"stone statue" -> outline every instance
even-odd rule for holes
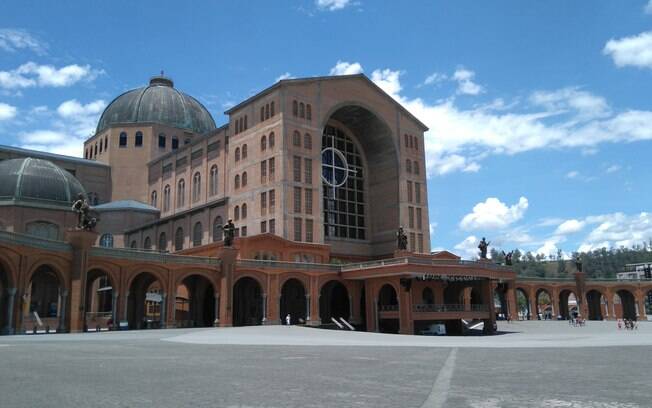
[[[223,225],[224,239],[224,246],[230,247],[233,245],[233,241],[235,236],[235,226],[232,219],[229,219],[227,223]]]
[[[582,272],[582,261],[580,255],[578,254],[575,259],[575,262],[576,268],[578,272]]]
[[[480,259],[487,259],[487,253],[488,247],[490,244],[490,242],[487,242],[485,238],[486,237],[483,237],[478,246],[478,247],[480,251],[479,256],[480,254]]]
[[[512,262],[513,252],[515,251],[511,251],[507,253],[506,253],[503,251],[502,253],[504,257],[504,261],[506,266],[512,266]]]
[[[397,245],[399,250],[407,250],[408,238],[404,231],[402,226],[400,226],[397,232]]]
[[[90,215],[90,207],[87,200],[84,197],[83,193],[79,193],[76,200],[74,201],[72,206],[72,210],[76,212],[78,216],[78,221],[77,228],[82,230],[91,231],[96,227],[98,220],[97,218]]]

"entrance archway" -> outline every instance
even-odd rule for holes
[[[600,291],[594,289],[587,292],[586,295],[588,310],[588,320],[603,320],[604,318],[602,307],[604,303],[604,297]]]
[[[532,317],[532,312],[530,309],[530,303],[527,295],[525,291],[517,287],[516,291],[516,300],[518,312],[518,320],[530,320]]]
[[[292,278],[285,281],[281,289],[280,310],[280,320],[284,325],[286,321],[285,317],[289,314],[291,318],[291,324],[305,323],[306,317],[306,304],[307,306],[306,292],[303,283],[297,279]]]
[[[338,319],[343,318],[348,321],[350,317],[350,301],[348,291],[342,283],[338,281],[330,281],[322,286],[320,293],[320,317],[322,324],[329,324],[331,321],[331,317]]]
[[[393,286],[389,284],[386,284],[381,287],[378,298],[378,308],[379,312],[397,312],[399,309],[398,299],[396,291]],[[400,323],[399,318],[379,318],[379,331],[382,333],[398,333],[400,328]]]
[[[621,313],[620,317],[631,320],[636,320],[636,304],[634,296],[630,291],[624,289],[620,289],[616,293],[620,299],[621,309]]]
[[[113,284],[108,274],[100,270],[92,270],[87,275],[86,290],[85,319],[84,323],[85,329],[93,331],[98,329],[109,328],[113,325],[115,318],[113,311]]]
[[[191,275],[187,277],[177,286],[175,294],[175,323],[177,327],[212,327],[216,318],[215,313],[215,290],[213,285],[206,277],[199,275]]]
[[[163,292],[163,285],[156,276],[148,272],[143,272],[136,276],[131,283],[129,290],[127,321],[130,329],[145,329],[158,328],[162,327],[165,317],[165,295]]]
[[[507,319],[508,315],[512,313],[509,309],[507,298],[507,284],[501,283],[497,285],[494,291],[494,297],[493,301],[495,306],[495,310],[498,319]]]
[[[25,330],[30,331],[37,327],[40,319],[43,326],[39,328],[47,331],[56,329],[58,331],[65,330],[65,309],[67,301],[67,296],[62,296],[63,288],[55,271],[47,265],[43,265],[34,272],[31,278],[29,286],[26,292],[29,294],[27,301],[29,305],[29,314],[23,318]]]
[[[573,318],[577,316],[578,311],[577,304],[577,298],[575,294],[572,290],[566,289],[559,292],[559,314],[563,320],[568,320]]]
[[[263,309],[263,302],[261,285],[254,278],[248,277],[243,277],[238,280],[234,286],[233,293],[233,326],[260,325],[264,316]]]
[[[536,309],[534,312],[536,316],[536,319],[543,320],[550,320],[556,318],[552,302],[552,298],[548,290],[544,289],[539,289],[536,293],[536,300],[535,298]]]

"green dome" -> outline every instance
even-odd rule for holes
[[[27,202],[39,202],[45,204],[69,207],[80,192],[85,195],[85,190],[81,184],[72,174],[49,161],[30,157],[0,161],[0,200],[7,200]]]
[[[202,134],[216,129],[215,123],[211,115],[202,104],[190,96],[175,89],[172,80],[163,76],[152,77],[148,86],[128,91],[114,99],[105,110],[100,119],[96,130],[96,134],[115,124],[129,124],[153,122]]]

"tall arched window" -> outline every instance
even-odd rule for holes
[[[248,118],[246,114],[244,117],[244,130],[248,129],[247,118]]]
[[[133,240],[130,245],[130,248],[133,249],[137,249],[137,241],[135,240]]]
[[[299,117],[301,118],[305,118],[305,107],[304,103],[300,103],[299,106]]]
[[[274,147],[275,143],[275,136],[274,132],[272,132],[269,134],[268,143],[270,149],[272,149]]]
[[[151,199],[150,203],[152,207],[157,207],[157,193],[155,189],[151,194]]]
[[[275,104],[273,100],[270,104],[270,115],[272,118],[275,114]]]
[[[312,119],[311,104],[307,104],[306,107],[306,118],[307,120],[311,120]]]
[[[235,121],[235,129],[234,133],[237,134],[239,133],[239,121],[237,118]]]
[[[242,187],[246,187],[247,183],[247,172],[245,172],[247,171],[243,172],[242,177]]]
[[[201,222],[196,222],[193,228],[193,247],[200,246],[202,243],[202,234],[203,234]]]
[[[101,247],[110,248],[112,248],[114,244],[114,240],[112,234],[106,233],[101,236],[100,241],[99,243]]]
[[[309,133],[305,133],[304,136],[304,148],[308,149],[312,149],[312,138],[310,134]]]
[[[293,146],[300,147],[301,145],[301,136],[299,132],[295,130],[293,133]]]
[[[234,183],[234,187],[235,189],[239,189],[240,187],[240,177],[239,175],[235,175]]]
[[[244,144],[242,147],[242,159],[246,159],[247,157],[247,144]]]
[[[167,250],[167,238],[165,232],[161,232],[158,242],[158,250],[161,252],[166,252]]]
[[[419,175],[420,173],[420,169],[418,161],[414,161],[413,165],[413,169],[414,173],[415,174]]]
[[[266,104],[265,109],[265,119],[269,119],[270,115],[269,106],[269,104]]]
[[[163,212],[166,212],[170,210],[170,200],[171,190],[170,185],[166,185],[164,188],[163,205]]]
[[[218,192],[218,169],[217,165],[213,165],[210,170],[210,185],[209,192],[210,196],[215,196]]]
[[[240,159],[240,149],[238,146],[235,150],[235,160],[237,163]]]
[[[264,113],[265,109],[264,106],[261,106],[260,111],[260,120],[261,122],[265,120]]]
[[[406,172],[408,173],[412,173],[412,161],[410,159],[406,159]]]
[[[144,246],[144,249],[150,250],[152,246],[150,237],[149,236],[145,238],[143,248]]]
[[[241,217],[242,219],[246,219],[247,215],[247,205],[245,202],[241,207]]]
[[[212,234],[213,238],[213,242],[217,242],[222,240],[223,238],[223,220],[221,216],[217,216],[214,220],[213,225],[213,229]]]
[[[260,145],[261,152],[262,151],[266,150],[267,144],[267,139],[265,135],[264,134],[261,138]]]
[[[434,304],[434,294],[431,288],[427,287],[423,289],[422,294],[422,302],[425,304]]]
[[[292,112],[293,110],[293,116],[298,116],[298,103],[295,99],[293,102]]]
[[[135,146],[137,147],[141,147],[143,144],[143,134],[141,131],[137,131],[135,135]]]
[[[121,132],[119,138],[119,147],[126,147],[127,145],[127,133],[125,132]]]
[[[240,208],[239,206],[235,206],[234,211],[234,215],[233,217],[235,221],[239,220],[240,218]]]
[[[177,194],[177,208],[183,207],[185,204],[185,183],[184,179],[180,179],[178,183]]]
[[[183,229],[180,227],[176,229],[175,236],[175,251],[178,251],[183,249],[184,240],[184,236]]]
[[[195,202],[199,201],[201,194],[201,176],[199,172],[196,172],[193,177],[193,185],[192,198],[193,202]]]

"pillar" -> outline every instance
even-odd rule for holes
[[[414,323],[412,313],[412,299],[411,288],[412,280],[408,279],[402,278],[400,282],[399,294],[399,321],[400,325],[399,334],[414,334]]]
[[[310,317],[307,317],[307,325],[312,326],[318,326],[321,324],[320,317],[319,301],[320,301],[319,285],[318,276],[311,276],[309,284],[308,293]]]
[[[518,319],[518,307],[516,297],[516,290],[514,281],[509,281],[507,284],[507,288],[505,296],[507,297],[506,302],[508,305],[508,313],[511,319]]]
[[[636,296],[635,300],[637,308],[637,318],[640,320],[646,320],[646,313],[645,300],[646,294],[639,290]]]
[[[368,278],[364,281],[365,299],[365,307],[366,315],[367,331],[372,332],[378,331],[378,316],[376,308],[377,308],[378,300],[376,295],[373,291],[373,285]]]
[[[67,289],[64,289],[61,293],[61,307],[60,311],[59,322],[57,330],[57,332],[66,332],[67,328],[66,327],[66,308],[68,301],[68,294],[69,294]]]
[[[266,293],[263,293],[262,296],[262,324],[267,324],[268,319],[267,314],[268,307],[267,306],[267,299],[268,297]]]
[[[128,320],[128,307],[129,291],[125,291],[124,296],[124,300],[123,317],[123,321],[127,322]]]
[[[167,323],[167,315],[168,315],[167,311],[168,305],[167,298],[167,294],[164,292],[161,293],[160,320],[160,328],[165,328]]]
[[[219,315],[220,299],[220,293],[215,291],[214,296],[214,317],[215,315],[214,325],[215,327],[219,326],[219,319],[220,313]]]
[[[306,299],[306,323],[310,321],[311,319],[311,317],[310,312],[311,314],[310,301],[311,297],[309,293],[305,295]]]
[[[71,244],[72,248],[71,277],[70,308],[70,332],[76,332],[83,331],[85,312],[85,288],[89,254],[90,250],[96,241],[98,234],[93,231],[70,229],[65,232],[65,240]]]
[[[538,318],[538,304],[537,293],[536,288],[532,288],[529,293],[528,298],[529,305],[528,306],[529,311],[528,312],[527,320],[537,320]]]
[[[232,320],[233,316],[232,312],[233,282],[235,270],[235,267],[238,250],[232,247],[224,247],[220,249],[218,257],[221,261],[220,295],[219,322],[220,327],[228,327],[232,326]]]
[[[117,290],[113,290],[112,293],[112,311],[111,318],[113,323],[112,324],[113,327],[110,329],[115,329],[118,325],[118,305],[119,293]]]
[[[496,322],[495,303],[494,305],[493,289],[492,280],[486,280],[481,282],[481,290],[483,302],[485,304],[488,306],[489,318],[484,320],[483,334],[494,334],[495,332],[494,327]]]
[[[559,289],[557,288],[553,288],[550,294],[551,298],[551,304],[553,319],[556,319],[560,312],[559,307],[560,303],[559,296]]]
[[[578,305],[578,310],[583,318],[588,318],[589,313],[588,310],[588,303],[586,299],[586,295],[585,284],[586,276],[584,272],[577,272],[574,274],[576,285],[576,294]]]
[[[13,321],[14,314],[14,310],[15,296],[17,292],[17,288],[7,288],[6,290],[7,294],[7,298],[6,302],[7,306],[6,324],[2,331],[3,334],[14,334]]]

